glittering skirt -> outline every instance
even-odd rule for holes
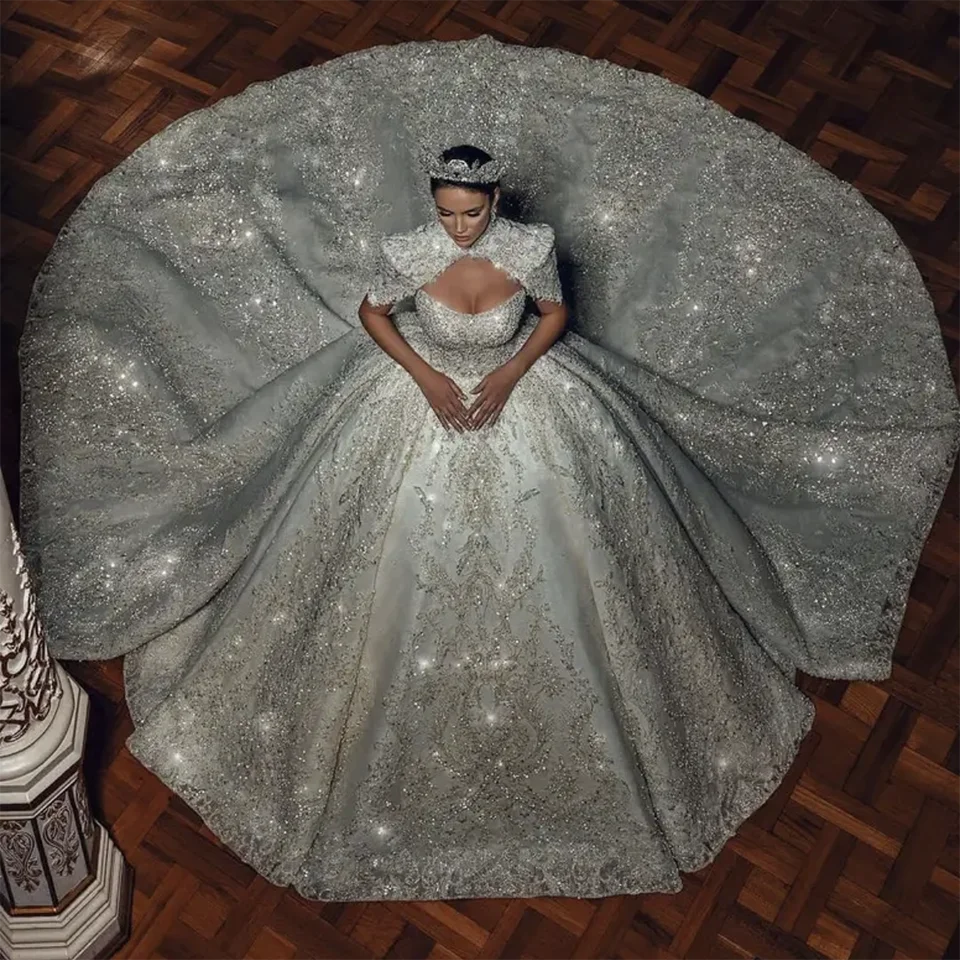
[[[957,401],[930,298],[894,230],[858,194],[775,137],[659,77],[547,49],[528,49],[481,39],[377,48],[284,76],[175,122],[94,186],[57,241],[35,287],[20,353],[24,394],[20,526],[52,655],[93,660],[123,655],[134,754],[201,814],[216,835],[267,878],[318,899],[357,900],[552,895],[588,897],[680,888],[680,873],[702,867],[780,782],[814,716],[794,677],[887,678],[909,587],[960,443]],[[377,238],[434,215],[413,158],[420,143],[478,142],[509,159],[511,203],[522,197],[522,219],[553,224],[572,327],[519,381],[496,425],[470,434],[445,433],[414,381],[350,320],[367,287]],[[397,320],[413,346],[468,391],[529,335],[529,316],[513,340],[486,351],[437,349],[405,312]]]
[[[409,375],[359,330],[346,335],[252,398],[241,417],[246,442],[219,424],[223,460],[217,465],[209,434],[202,477],[231,511],[232,532],[248,530],[247,558],[208,606],[126,657],[127,694],[138,726],[127,743],[134,754],[198,810],[217,834],[264,876],[322,900],[558,895],[592,896],[680,888],[679,871],[700,868],[777,786],[814,718],[813,703],[796,688],[786,638],[795,635],[771,570],[717,492],[693,482],[697,469],[641,407],[637,371],[570,332],[519,381],[496,425],[464,434],[445,431]],[[513,341],[495,348],[441,349],[419,335],[415,314],[397,321],[410,345],[467,389],[516,350],[535,322],[528,317]],[[152,536],[126,561],[175,592],[187,589],[213,557],[200,558],[180,527],[169,545]],[[238,441],[259,445],[241,478],[230,460]],[[275,480],[270,500],[249,494],[265,471]],[[142,587],[130,596],[162,603],[163,592]],[[277,420],[296,426],[280,436],[269,426]]]

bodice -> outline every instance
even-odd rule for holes
[[[424,334],[437,345],[444,347],[496,346],[508,342],[516,333],[523,316],[527,292],[521,288],[507,299],[494,307],[479,313],[466,313],[458,311],[436,299],[422,289],[417,291],[414,300],[416,309]]]

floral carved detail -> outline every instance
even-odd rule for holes
[[[47,854],[47,858],[50,870],[60,876],[68,876],[76,865],[80,851],[80,842],[71,807],[65,792],[51,802],[40,815],[40,830]]]
[[[39,887],[43,874],[37,847],[28,822],[13,820],[0,821],[0,857],[11,883],[28,892],[32,892]]]
[[[92,843],[94,836],[94,825],[90,810],[84,779],[79,776],[74,784],[74,794],[76,802],[81,833],[87,839],[88,843]]]
[[[32,722],[44,719],[49,713],[54,702],[62,696],[62,689],[58,675],[49,656],[42,626],[37,613],[36,601],[17,531],[11,522],[10,529],[17,574],[19,578],[22,615],[17,614],[14,598],[0,588],[0,700],[0,741],[9,743],[18,740],[27,730]]]

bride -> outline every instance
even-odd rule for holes
[[[796,669],[827,677],[886,677],[911,575],[956,449],[956,409],[942,347],[932,336],[915,268],[894,248],[860,249],[880,228],[862,212],[826,218],[808,194],[775,191],[741,215],[747,240],[736,246],[722,206],[701,204],[692,181],[727,184],[734,200],[769,176],[764,142],[733,131],[718,154],[722,125],[740,122],[672,98],[665,81],[487,41],[367,52],[263,86],[175,124],[100,183],[61,237],[37,288],[21,352],[25,393],[22,524],[54,657],[124,658],[125,692],[135,726],[127,748],[199,813],[218,837],[267,879],[323,901],[608,895],[682,889],[681,873],[702,868],[781,782],[814,718],[814,703],[795,686]],[[641,279],[620,276],[613,300],[600,297],[599,270],[626,273],[637,258],[613,259],[613,235],[568,170],[562,200],[577,215],[596,299],[564,297],[557,264],[560,226],[499,216],[501,160],[467,144],[423,157],[433,202],[428,223],[383,237],[355,326],[319,343],[315,325],[358,298],[343,292],[356,237],[337,231],[368,194],[381,204],[405,165],[359,161],[381,114],[324,123],[346,97],[351,111],[401,109],[389,92],[406,75],[423,104],[438,76],[449,102],[474,104],[474,77],[494,77],[508,118],[533,117],[519,149],[532,151],[539,123],[615,146],[590,169],[627,184],[650,211],[665,209],[662,232],[648,241]],[[657,126],[683,131],[684,177],[653,195],[634,173],[645,149],[645,178],[673,160]],[[627,140],[602,103],[624,111],[655,86],[649,137]],[[768,265],[758,246],[777,202],[787,211],[773,248],[797,254]],[[571,321],[590,302],[609,322],[604,343],[576,332]],[[576,99],[597,92],[567,129],[564,97],[536,99],[543,83]],[[726,301],[726,257],[756,287]],[[801,161],[781,150],[776,167],[802,183]],[[872,317],[875,307],[913,318],[897,327]],[[951,402],[950,410],[918,413],[919,403]],[[660,296],[665,277],[681,293]]]
[[[358,341],[358,372],[342,376],[345,387],[376,379],[378,402],[360,400],[330,442],[342,451],[333,473],[346,492],[366,480],[356,463],[361,449],[371,465],[387,462],[390,494],[376,510],[382,527],[361,600],[362,620],[335,653],[313,652],[324,666],[302,685],[325,696],[273,719],[309,739],[306,766],[287,774],[293,787],[322,773],[324,809],[296,815],[307,851],[293,880],[313,896],[337,898],[577,895],[680,889],[679,871],[702,867],[778,783],[814,718],[813,706],[730,606],[690,538],[695,508],[680,486],[681,469],[693,469],[644,412],[618,364],[572,331],[558,341],[566,322],[552,228],[497,217],[499,164],[482,150],[465,144],[426,161],[437,217],[412,231],[384,238],[377,272],[359,312],[363,325],[391,360]],[[347,524],[344,510],[325,505],[320,537]],[[393,304],[409,294],[416,310],[388,319]],[[320,591],[309,602],[311,623],[328,594]],[[276,573],[280,584],[292,582],[286,565]],[[366,514],[367,497],[349,503]],[[337,745],[336,759],[317,759]]]
[[[545,224],[534,227],[496,218],[500,168],[486,152],[469,144],[444,150],[439,163],[428,166],[438,219],[410,235],[387,238],[377,287],[364,300],[360,310],[361,322],[383,349],[415,378],[443,426],[462,432],[495,423],[517,381],[562,333],[568,316],[561,299],[552,228]],[[410,284],[423,279],[424,269],[431,275],[439,264],[442,272],[427,277],[416,292],[432,305],[435,342],[463,347],[470,343],[492,346],[498,328],[504,340],[512,339],[522,312],[506,309],[523,291],[534,297],[543,320],[536,326],[536,335],[504,364],[482,380],[472,392],[479,394],[468,409],[463,405],[467,394],[447,375],[436,369],[412,350],[387,317],[396,297],[411,292]],[[513,256],[539,272],[524,283],[509,274]],[[479,316],[491,318],[482,324],[464,319]],[[469,309],[459,310],[449,300],[466,303]],[[419,313],[429,323],[430,306]],[[447,331],[437,328],[445,315]]]

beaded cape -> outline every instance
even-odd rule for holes
[[[387,236],[382,239],[367,298],[375,306],[397,301],[412,294],[435,278],[454,262],[468,256],[483,258],[522,284],[533,299],[560,302],[563,298],[558,274],[554,229],[547,223],[527,224],[496,215],[483,233],[469,248],[460,248],[437,220],[423,224],[412,230]]]

